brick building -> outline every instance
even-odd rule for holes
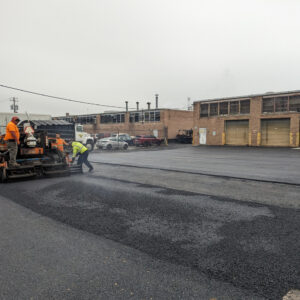
[[[99,114],[81,115],[72,116],[68,115],[57,118],[73,122],[79,123],[84,125],[84,130],[92,134],[98,134],[102,135],[114,133],[127,133],[132,136],[141,135],[155,135],[160,138],[175,139],[179,129],[191,129],[193,126],[193,111],[169,109],[157,109],[153,109],[130,111],[123,111],[119,112],[113,111]]]
[[[194,144],[221,145],[238,145],[261,146],[284,146],[295,147],[299,146],[300,99],[300,91],[290,91],[292,92],[270,93],[228,98],[198,101],[194,102]]]

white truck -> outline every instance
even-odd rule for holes
[[[83,125],[79,124],[75,124],[75,140],[81,143],[87,147],[90,151],[93,150],[94,146],[94,140],[92,136],[88,133],[84,132]]]

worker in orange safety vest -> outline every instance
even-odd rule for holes
[[[16,116],[15,115],[7,125],[6,130],[6,134],[4,138],[4,139],[8,146],[9,156],[10,157],[9,164],[10,167],[18,167],[20,166],[16,161],[17,154],[18,150],[18,146],[20,143],[20,134],[17,125],[20,121],[19,117]]]
[[[52,142],[52,147],[57,148],[59,151],[64,152],[64,145],[68,145],[68,144],[65,140],[60,137],[60,134],[56,134],[56,140],[53,144]]]

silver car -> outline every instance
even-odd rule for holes
[[[97,141],[96,146],[99,149],[105,149],[109,150],[116,149],[122,149],[127,150],[128,148],[128,143],[121,140],[115,137],[107,137],[109,138],[104,138]]]

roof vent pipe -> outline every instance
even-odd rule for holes
[[[149,111],[150,109],[150,107],[151,103],[149,102],[147,102],[148,108]]]
[[[137,110],[138,112],[139,110],[139,102],[136,102]]]
[[[158,109],[158,96],[160,95],[156,94],[155,95],[156,105],[156,109]]]
[[[128,101],[125,101],[126,107],[126,112],[128,112]]]

